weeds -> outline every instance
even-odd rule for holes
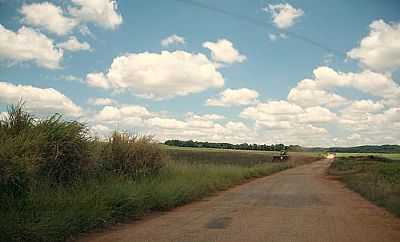
[[[156,174],[162,166],[166,158],[164,152],[157,143],[153,140],[151,136],[137,136],[122,134],[115,131],[109,141],[105,143],[102,151],[100,157],[101,162],[104,168],[120,175],[137,176]]]
[[[286,168],[287,164],[262,164],[252,167],[247,167],[231,165],[194,165],[170,162],[167,166],[161,169],[156,176],[143,177],[139,180],[129,176],[111,175],[85,181],[78,181],[68,186],[62,186],[50,187],[45,184],[38,184],[29,191],[26,204],[23,209],[11,205],[6,209],[2,207],[0,219],[0,241],[64,241],[82,232],[95,228],[103,227],[116,222],[139,217],[146,213],[153,211],[164,211],[200,198],[242,182],[246,179],[268,175]],[[8,200],[7,205],[13,202]]]
[[[331,174],[340,176],[345,184],[350,188],[376,204],[384,207],[400,217],[400,162],[387,159],[388,158],[383,159],[371,156],[366,156],[364,157],[355,157],[339,158],[330,166],[329,173]]]

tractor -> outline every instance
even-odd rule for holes
[[[274,162],[288,160],[289,157],[286,150],[281,150],[279,155],[275,155],[273,156],[273,160],[271,161],[276,161]]]

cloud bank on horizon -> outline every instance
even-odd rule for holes
[[[294,83],[274,82],[280,75],[268,76],[274,65],[260,60],[272,58],[272,49],[294,40],[285,34],[288,29],[308,27],[307,17],[312,16],[313,9],[288,3],[269,4],[253,11],[261,10],[266,23],[275,27],[275,31],[265,32],[264,37],[257,45],[246,43],[247,37],[232,38],[224,30],[222,35],[186,32],[175,24],[169,29],[162,29],[157,41],[150,45],[145,38],[136,49],[132,40],[126,40],[128,30],[122,28],[139,22],[143,14],[137,13],[133,17],[129,13],[135,9],[118,6],[115,0],[71,0],[61,5],[53,2],[41,1],[14,5],[15,18],[19,20],[12,26],[6,18],[0,18],[0,70],[0,101],[0,116],[4,117],[5,106],[24,100],[28,109],[40,115],[56,112],[86,122],[94,133],[100,136],[108,135],[115,129],[119,129],[155,135],[157,139],[189,139],[220,142],[279,143],[318,146],[377,144],[400,144],[400,87],[398,83],[400,66],[400,15],[396,21],[385,21],[383,16],[369,22],[361,39],[350,38],[351,48],[342,49],[348,58],[341,57],[340,64],[319,64],[310,69],[302,69],[303,75],[287,74]],[[291,49],[273,58],[293,58],[297,50]],[[266,91],[269,85],[280,91],[279,95],[271,97],[271,90]],[[154,35],[142,21],[143,34]],[[323,52],[321,59],[333,54]],[[267,46],[268,37],[273,44]],[[257,49],[266,49],[266,54]]]

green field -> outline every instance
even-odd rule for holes
[[[279,154],[279,152],[269,151],[234,150],[215,149],[207,148],[192,148],[172,147],[168,147],[166,151],[170,159],[174,161],[179,163],[192,164],[230,164],[244,166],[249,166],[266,163],[273,162],[273,156]],[[307,161],[310,157],[315,158],[321,157],[319,153],[303,152],[289,152],[290,162],[296,161],[297,163],[301,161]]]

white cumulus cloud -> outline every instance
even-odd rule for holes
[[[179,36],[175,34],[174,34],[172,35],[171,35],[162,40],[161,41],[161,45],[165,47],[173,44],[184,44],[185,42],[185,41],[184,37]]]
[[[351,50],[347,53],[348,57],[359,60],[363,65],[373,70],[380,71],[392,71],[398,69],[400,66],[400,23],[395,23],[389,24],[382,20],[376,20],[369,25],[370,31],[368,35],[362,39],[358,47]]]
[[[141,118],[150,117],[154,115],[146,108],[138,105],[128,105],[126,106],[119,107],[111,106],[106,106],[94,117],[98,121],[105,121],[116,122],[123,121],[130,118]]]
[[[286,101],[281,100],[279,101],[271,101],[264,103],[259,103],[254,106],[245,108],[240,114],[241,117],[254,120],[258,123],[256,124],[276,129],[284,129],[292,127],[292,121],[295,120],[298,115],[303,113],[304,111],[301,107],[295,104],[290,103]]]
[[[74,52],[75,51],[87,50],[90,51],[91,49],[90,45],[86,42],[80,42],[75,36],[71,36],[67,41],[57,44],[57,47]]]
[[[50,39],[43,34],[36,31],[30,28],[23,26],[16,32],[7,29],[2,25],[0,23],[0,58],[8,59],[16,62],[27,61],[33,61],[39,66],[51,69],[55,69],[60,68],[60,63],[63,57],[63,51],[55,47],[52,39]]]
[[[113,100],[115,99],[105,98],[91,98],[88,100],[89,104],[91,104],[97,106],[107,106],[117,104],[117,101]]]
[[[308,79],[304,79],[297,84],[297,86],[291,89],[288,95],[288,100],[293,103],[295,103],[303,107],[309,107],[317,105],[332,107],[342,106],[348,102],[347,99],[337,94],[329,92],[320,88],[314,80]]]
[[[292,26],[298,18],[304,15],[304,11],[303,10],[299,8],[295,8],[291,5],[287,3],[283,3],[279,4],[270,4],[266,7],[263,9],[267,12],[270,12],[272,16],[272,19],[275,25],[280,29],[286,29]]]
[[[71,0],[77,6],[69,7],[69,13],[77,19],[82,22],[91,22],[108,29],[113,29],[117,28],[121,23],[122,25],[123,20],[122,16],[117,12],[117,2],[114,0]]]
[[[89,73],[86,79],[88,84],[92,86],[108,89],[113,89],[122,91],[131,90],[137,95],[158,100],[178,96],[182,96],[203,91],[209,88],[216,88],[224,86],[223,76],[217,70],[212,62],[204,54],[194,54],[183,51],[178,51],[170,52],[165,50],[160,53],[151,53],[147,52],[141,53],[130,53],[114,58],[114,59],[107,73]]]
[[[68,116],[79,117],[82,113],[81,108],[63,94],[56,90],[52,88],[41,88],[35,87],[28,85],[16,85],[11,83],[5,82],[0,82],[0,103],[11,104],[16,104],[21,100],[26,102],[26,106],[29,110],[43,114],[49,114],[54,112],[58,112],[64,114]]]
[[[300,122],[307,123],[329,123],[333,122],[337,120],[337,116],[336,113],[331,112],[330,110],[324,107],[316,106],[312,107],[309,107],[304,109],[304,113],[302,113],[295,118]]]
[[[338,72],[331,68],[323,66],[316,68],[313,72],[316,79],[306,79],[298,83],[298,85],[289,92],[288,99],[290,101],[305,106],[311,106],[316,104],[330,106],[339,106],[347,103],[346,99],[329,91],[336,87],[345,88],[353,88],[370,95],[384,98],[383,102],[389,105],[395,105],[400,103],[400,86],[388,75],[367,70],[358,73],[348,72],[349,73]]]
[[[235,89],[231,89],[229,88],[225,90],[221,92],[220,92],[217,98],[213,98],[207,99],[206,104],[208,106],[219,106],[224,107],[231,106],[248,105],[253,104],[256,102],[259,95],[257,91],[245,88]]]
[[[379,102],[375,102],[371,100],[355,100],[357,101],[353,101],[350,105],[343,109],[341,111],[348,114],[365,113],[375,113],[384,109],[384,105],[383,104]]]
[[[247,59],[247,57],[241,54],[240,54],[238,50],[234,48],[232,42],[226,39],[221,39],[216,42],[210,42],[208,41],[203,43],[203,47],[208,48],[211,52],[211,56],[213,60],[217,62],[221,62],[231,64],[237,62],[241,63]]]
[[[59,35],[64,35],[70,33],[71,31],[78,23],[75,19],[67,17],[63,14],[63,10],[59,7],[51,3],[47,2],[40,2],[42,3],[23,4],[19,12],[23,15],[23,22],[30,25],[43,28],[49,31]]]

